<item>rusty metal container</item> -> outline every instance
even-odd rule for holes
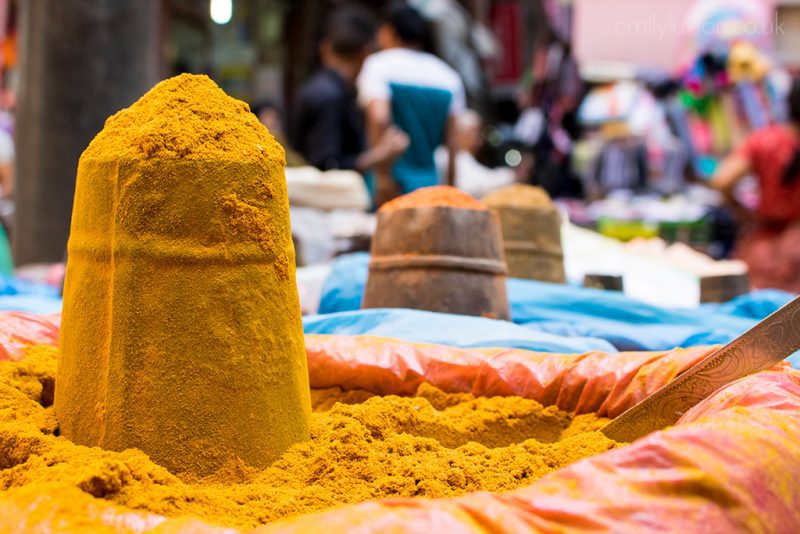
[[[409,308],[448,313],[506,319],[510,317],[506,286],[506,271],[499,225],[495,215],[489,210],[466,209],[450,207],[417,207],[378,213],[377,229],[372,242],[372,256],[363,303],[363,308]]]
[[[485,201],[498,215],[502,231],[504,250],[509,276],[515,278],[529,279],[555,283],[565,283],[566,279],[560,229],[561,225],[560,214],[543,191],[533,193],[534,187],[522,185],[514,185],[486,197]]]

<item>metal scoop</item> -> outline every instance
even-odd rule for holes
[[[722,387],[736,380],[757,372],[768,369],[800,349],[800,297],[797,297],[739,337],[716,351],[696,364],[686,372],[641,401],[608,424],[601,431],[610,438],[620,442],[631,442],[649,433],[674,424],[684,413]]]

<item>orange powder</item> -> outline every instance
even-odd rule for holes
[[[482,211],[487,211],[488,207],[482,202],[452,186],[436,186],[420,189],[386,203],[380,208],[379,212],[389,212],[413,208],[444,207]]]

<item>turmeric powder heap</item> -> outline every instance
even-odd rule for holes
[[[32,347],[22,362],[0,362],[0,489],[25,488],[74,503],[74,495],[53,493],[53,484],[74,487],[91,496],[130,509],[172,517],[191,516],[222,526],[250,528],[280,519],[368,500],[389,497],[451,497],[478,490],[503,491],[526,485],[549,472],[618,446],[597,431],[605,422],[593,415],[572,416],[553,407],[545,408],[534,401],[513,397],[476,398],[468,394],[447,394],[423,384],[415,397],[373,396],[366,392],[343,392],[337,389],[312,392],[314,411],[311,418],[311,441],[294,445],[268,468],[258,470],[233,461],[209,477],[175,476],[137,450],[114,452],[80,446],[57,434],[51,406],[57,350],[46,346]]]
[[[283,149],[243,102],[230,98],[209,77],[184,74],[159,83],[130,107],[111,117],[80,158],[66,272],[55,412],[63,435],[78,444],[119,451],[136,447],[174,473],[210,474],[235,458],[255,467],[265,467],[292,445],[309,438],[310,400],[300,308],[294,270],[295,258],[290,229]]]
[[[404,195],[384,204],[379,211],[388,212],[405,209],[433,207],[445,207],[483,211],[489,210],[485,204],[466,193],[452,186],[435,186],[419,189],[411,193]]]

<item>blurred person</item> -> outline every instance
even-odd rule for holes
[[[455,185],[459,188],[473,196],[481,198],[493,190],[510,184],[515,181],[515,173],[511,168],[503,167],[493,169],[482,164],[478,161],[477,156],[484,144],[483,129],[483,120],[477,112],[467,109],[456,116],[454,123],[454,144],[456,149],[455,164]],[[441,179],[446,180],[449,162],[449,155],[446,147],[441,146],[436,150],[435,158],[438,171]]]
[[[359,101],[366,111],[368,140],[371,146],[376,146],[383,135],[395,125],[408,134],[411,144],[394,166],[382,165],[377,167],[373,192],[378,206],[396,196],[440,183],[433,155],[437,147],[444,144],[447,148],[449,161],[446,183],[453,184],[455,151],[453,133],[453,117],[465,109],[465,93],[463,84],[458,74],[442,60],[423,50],[430,41],[427,22],[416,10],[404,4],[397,4],[388,9],[378,31],[377,40],[380,51],[368,57],[357,80]]]
[[[750,135],[744,143],[721,163],[711,182],[712,186],[722,192],[726,201],[738,217],[742,225],[734,253],[748,264],[752,286],[756,288],[774,288],[800,294],[800,78],[794,80],[788,97],[789,123],[784,125],[772,125]],[[735,195],[735,189],[744,176],[755,175],[760,188],[760,200],[755,210],[750,210],[739,202]]]
[[[600,198],[604,197],[613,191],[626,190],[634,192],[645,190],[648,182],[649,173],[647,148],[643,139],[632,132],[628,124],[624,121],[611,121],[602,125],[600,132],[603,144],[590,172],[592,196]]]
[[[369,12],[359,6],[348,5],[340,8],[331,15],[326,25],[325,35],[319,47],[322,66],[301,89],[298,95],[290,136],[291,145],[313,166],[323,170],[341,169],[365,172],[376,166],[391,164],[408,146],[407,135],[395,128],[389,128],[382,132],[369,149],[365,149],[364,117],[356,101],[355,81],[372,47],[375,31],[374,21]]]
[[[5,201],[9,201],[13,199],[14,185],[14,172],[15,150],[14,141],[11,135],[4,130],[0,130],[0,200]],[[1,215],[3,210],[0,210]]]
[[[485,67],[488,62],[497,60],[501,52],[500,43],[490,29],[482,23],[480,11],[485,11],[484,15],[488,18],[488,5],[485,10],[477,8],[474,17],[463,1],[456,0],[408,0],[408,4],[417,9],[429,23],[432,29],[432,52],[449,64],[458,72],[464,84],[468,100],[485,105],[489,104],[489,78]]]
[[[287,167],[295,167],[307,165],[305,159],[289,144],[283,125],[283,115],[277,104],[269,100],[264,100],[251,106],[251,111],[255,114],[258,119],[269,131],[278,142],[285,150],[286,163]]]
[[[577,63],[572,53],[571,44],[549,25],[534,49],[532,61],[523,81],[518,104],[522,112],[520,119],[522,128],[532,128],[528,141],[533,143],[533,152],[536,165],[532,167],[533,175],[529,178],[534,184],[543,186],[552,197],[580,197],[583,192],[579,181],[572,171],[573,140],[581,137],[576,117],[576,111],[583,92],[583,87]]]

